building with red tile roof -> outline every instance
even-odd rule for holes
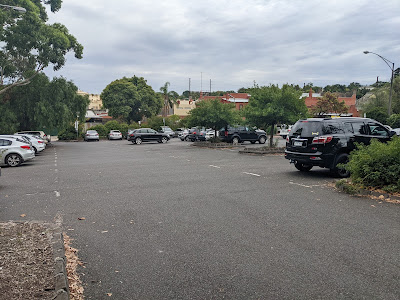
[[[204,92],[200,92],[200,96],[199,100],[206,100],[219,99],[223,103],[234,103],[237,110],[241,110],[247,105],[248,105],[250,97],[250,94],[246,93],[226,93],[225,95],[221,96],[207,96],[202,93]]]
[[[340,102],[344,101],[346,106],[348,109],[348,113],[346,114],[342,114],[342,116],[347,116],[360,117],[360,113],[356,107],[356,94],[354,91],[351,97],[338,96],[338,101]],[[309,93],[303,93],[301,97],[304,98],[305,96],[305,103],[308,109],[310,109],[316,105],[319,100],[323,97],[323,95],[319,93],[313,93],[312,89],[310,89]],[[333,115],[337,115],[334,113],[330,114]]]

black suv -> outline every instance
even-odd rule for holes
[[[257,130],[247,127],[243,126],[239,126],[235,127],[227,126],[229,127],[219,130],[219,137],[222,141],[237,144],[245,141],[249,141],[254,144],[257,140],[261,144],[265,143],[267,139],[266,132],[262,130]]]
[[[383,142],[388,142],[395,133],[387,129],[380,123],[372,119],[366,118],[344,117],[338,118],[311,118],[304,120],[299,120],[292,128],[287,138],[285,154],[285,158],[290,160],[291,163],[294,163],[296,168],[301,171],[308,171],[314,166],[318,166],[324,168],[329,168],[336,176],[343,177],[349,177],[349,172],[344,168],[340,168],[339,164],[344,164],[348,162],[348,157],[350,152],[355,149],[357,143],[362,143],[368,145],[373,138],[377,139]]]

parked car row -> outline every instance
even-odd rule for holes
[[[18,132],[12,135],[0,135],[0,165],[5,166],[16,167],[27,161],[31,160],[42,151],[46,148],[46,141],[50,143],[50,139],[45,140],[39,135],[33,135],[39,132],[29,132],[25,131],[23,132]],[[45,138],[48,136],[44,135],[42,136]]]

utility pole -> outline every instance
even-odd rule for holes
[[[189,101],[191,98],[191,78],[189,78]]]

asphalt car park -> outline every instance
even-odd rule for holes
[[[52,221],[58,215],[64,230],[73,240],[73,245],[85,268],[79,267],[87,299],[105,299],[109,293],[116,299],[254,299],[302,299],[339,299],[343,298],[398,299],[399,256],[399,205],[352,197],[335,191],[330,185],[333,181],[328,170],[320,169],[307,173],[299,172],[289,165],[283,155],[254,156],[238,154],[239,147],[220,150],[196,147],[175,138],[166,144],[151,142],[136,146],[130,142],[102,140],[98,143],[69,142],[56,142],[34,161],[20,168],[3,168],[0,186],[2,219]],[[261,146],[245,143],[251,147]]]

